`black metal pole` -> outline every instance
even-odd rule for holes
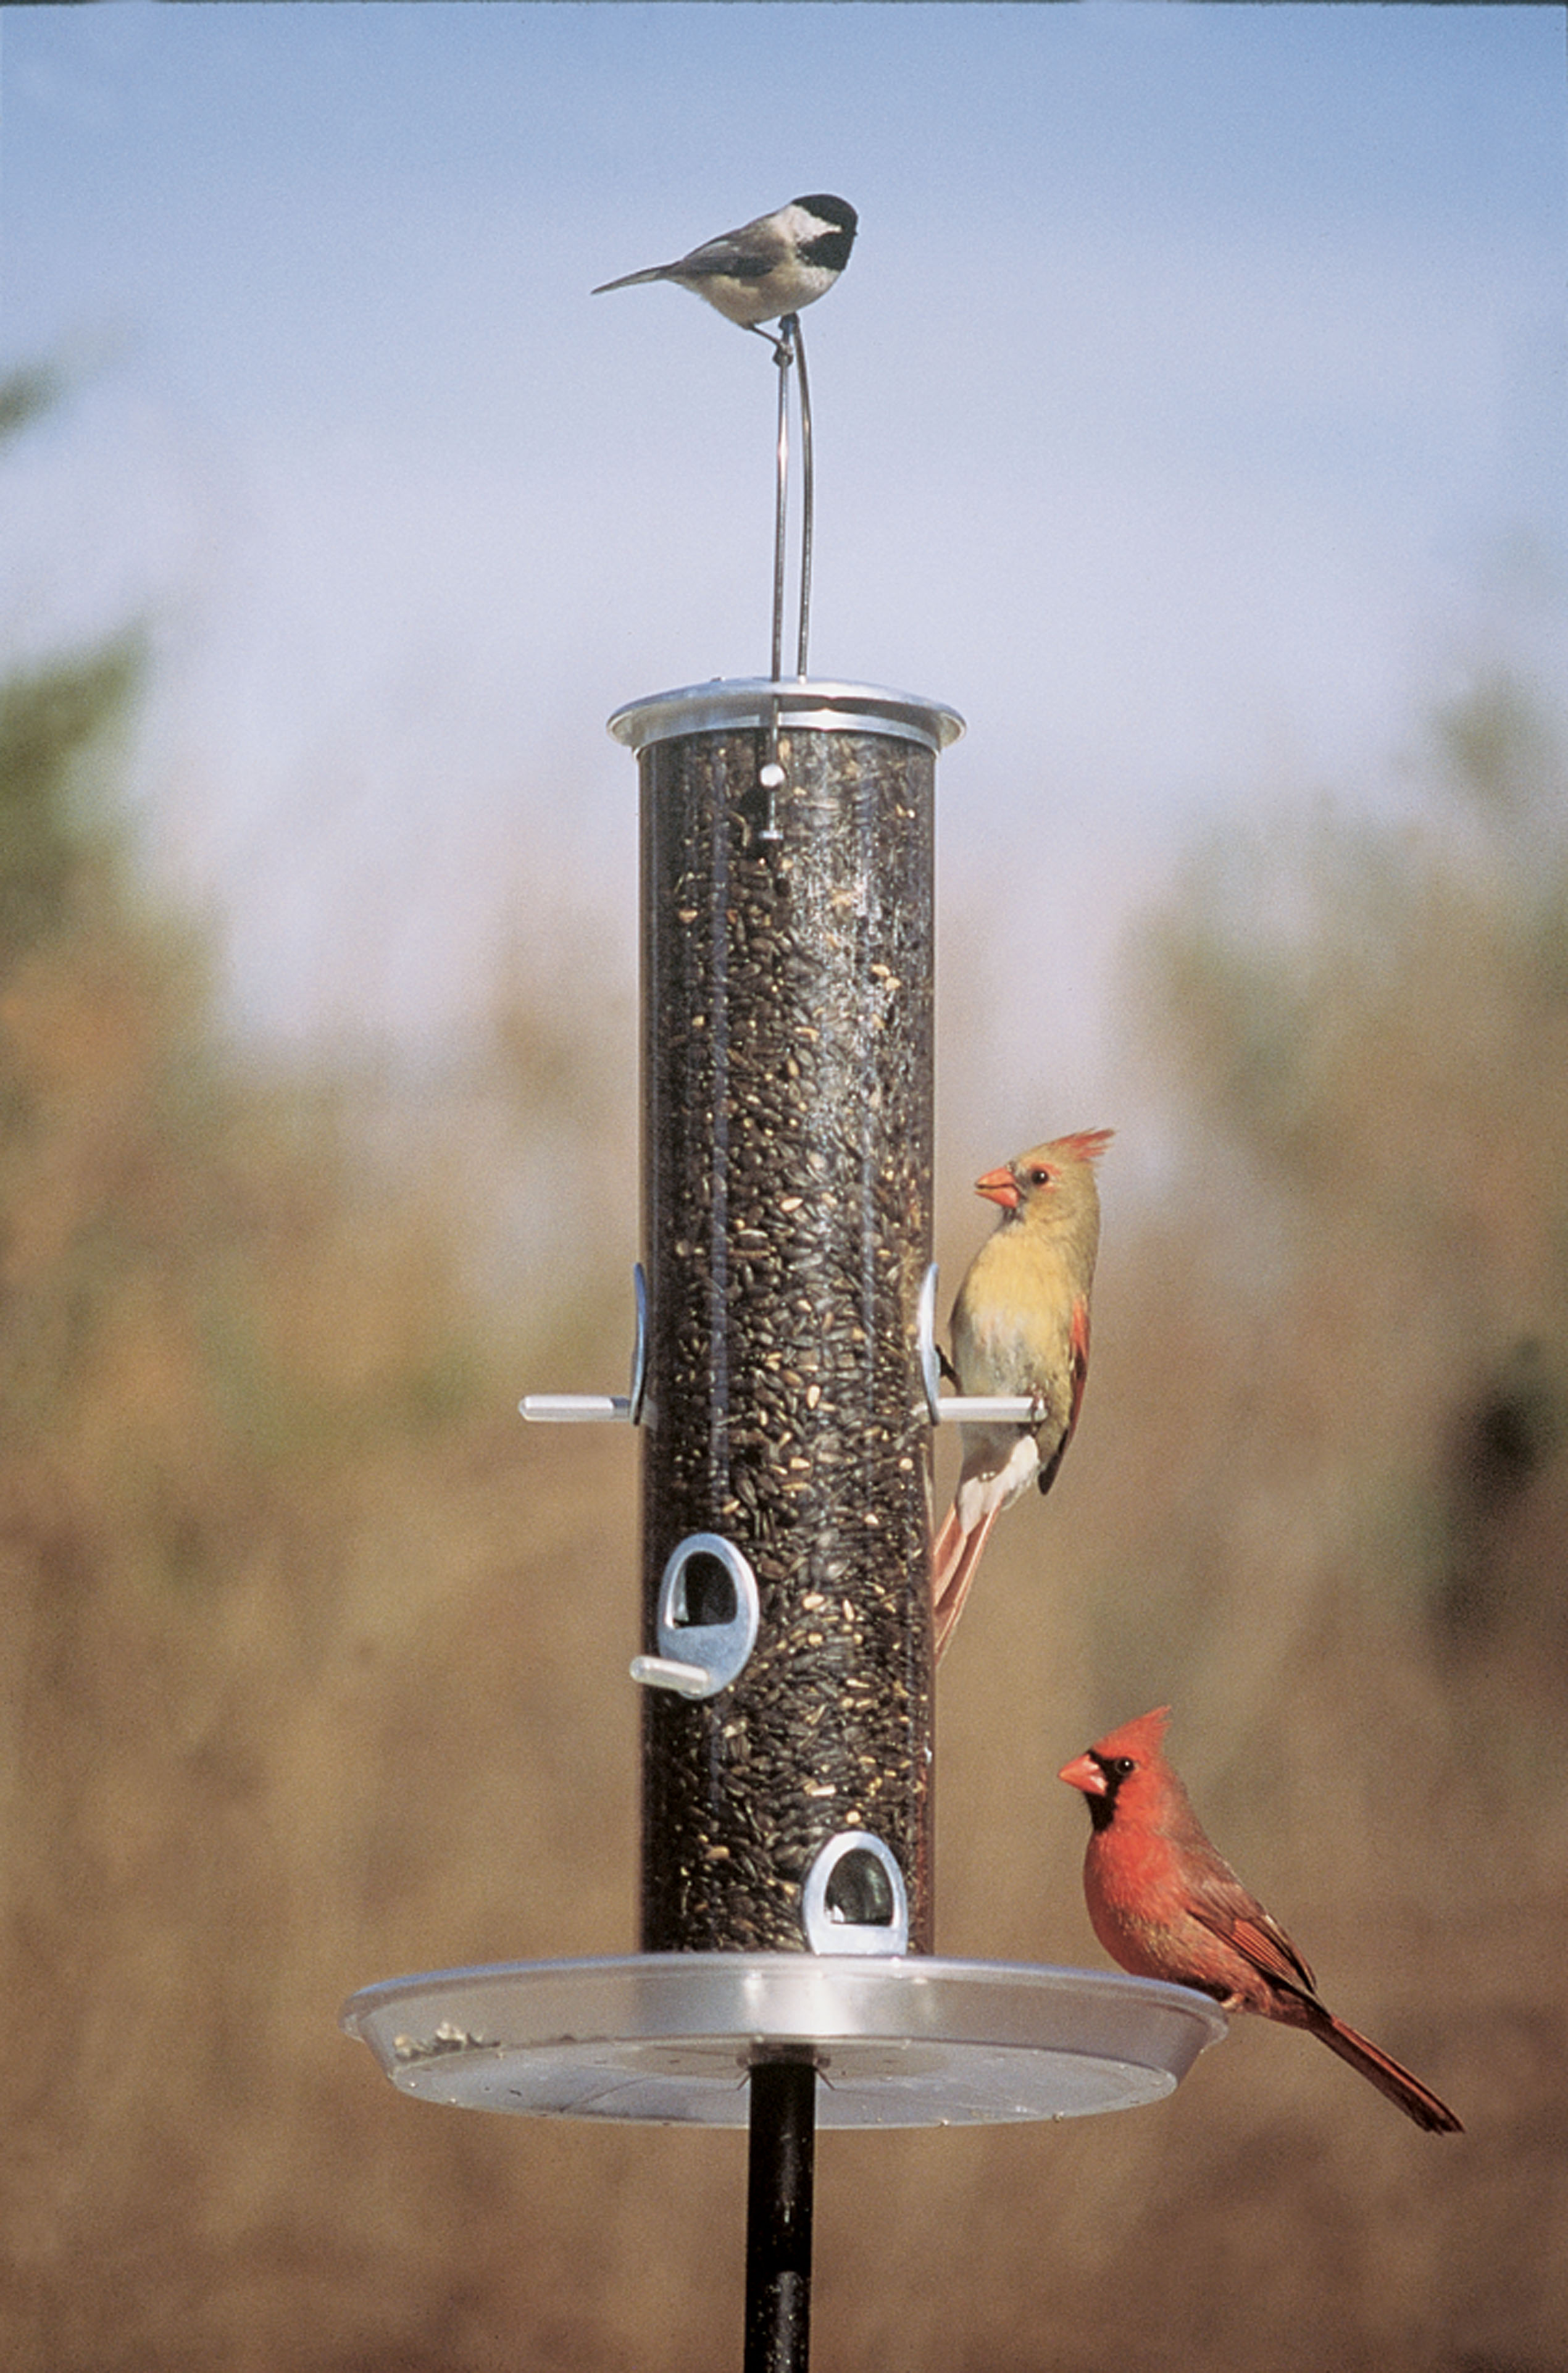
[[[806,2373],[809,2354],[816,2069],[808,2058],[770,2058],[755,2063],[750,2078],[746,2301],[744,2373]]]

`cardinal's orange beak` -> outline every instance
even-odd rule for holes
[[[1090,1753],[1086,1751],[1062,1768],[1058,1775],[1060,1780],[1089,1795],[1104,1796],[1109,1791],[1105,1773]]]
[[[1021,1198],[1017,1185],[1010,1170],[1004,1166],[986,1174],[975,1182],[975,1192],[1007,1209],[1014,1210],[1018,1208]]]

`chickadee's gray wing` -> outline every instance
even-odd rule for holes
[[[666,271],[672,276],[693,279],[725,277],[745,282],[763,279],[782,261],[787,250],[776,232],[770,237],[749,225],[746,233],[725,234],[702,245]]]

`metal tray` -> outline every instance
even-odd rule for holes
[[[387,1981],[354,1994],[340,2014],[344,2030],[364,2040],[398,2089],[425,2100],[518,2114],[741,2127],[748,2122],[748,2071],[761,2058],[807,2057],[819,2070],[817,2113],[820,2127],[912,2127],[1058,2119],[1134,2106],[1167,2096],[1202,2050],[1226,2033],[1226,2018],[1210,1998],[1184,1988],[1107,1972],[925,1958],[675,1953],[465,1969]]]

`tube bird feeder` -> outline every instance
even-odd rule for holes
[[[642,793],[644,1234],[649,1284],[643,1468],[644,1595],[648,1633],[664,1638],[754,1612],[746,1660],[700,1696],[645,1659],[642,1943],[646,1950],[803,1950],[811,1919],[853,1933],[858,1949],[930,1949],[932,1713],[927,1559],[930,1436],[914,1325],[931,1236],[933,808],[935,754],[961,729],[952,712],[856,686],[713,685],[631,707],[610,727],[639,753]]]
[[[617,711],[610,730],[638,754],[642,798],[643,1255],[630,1393],[525,1400],[530,1419],[636,1420],[643,1467],[643,1786],[641,1952],[620,1959],[440,1972],[366,1988],[343,2016],[411,2096],[504,2111],[750,2127],[744,2373],[803,2373],[807,2364],[813,2139],[818,2127],[1018,2122],[1127,2107],[1167,2094],[1225,2020],[1206,1996],[1117,1974],[943,1960],[934,1956],[932,1638],[929,1580],[930,1426],[970,1404],[936,1399],[930,1331],[933,824],[935,759],[961,724],[943,707],[862,685],[757,680],[683,689]]]
[[[935,762],[962,722],[939,703],[805,674],[810,516],[803,532],[798,677],[781,678],[785,384],[799,325],[784,324],[772,675],[670,691],[617,710],[610,729],[637,756],[641,793],[643,1237],[632,1383],[625,1396],[530,1396],[526,1418],[634,1421],[642,1433],[643,1649],[633,1660],[643,1727],[640,1952],[615,1958],[439,1971],[365,1988],[341,2014],[399,2088],[415,2097],[500,2111],[749,2127],[744,2373],[804,2373],[807,2364],[814,2144],[818,2128],[1035,2121],[1128,2107],[1166,2095],[1226,2023],[1213,2000],[1186,1989],[1116,1974],[940,1959],[935,1953],[933,1649],[929,1575],[931,1425],[947,1419],[1028,1421],[1030,1404],[939,1399],[932,1323],[933,864]]]

